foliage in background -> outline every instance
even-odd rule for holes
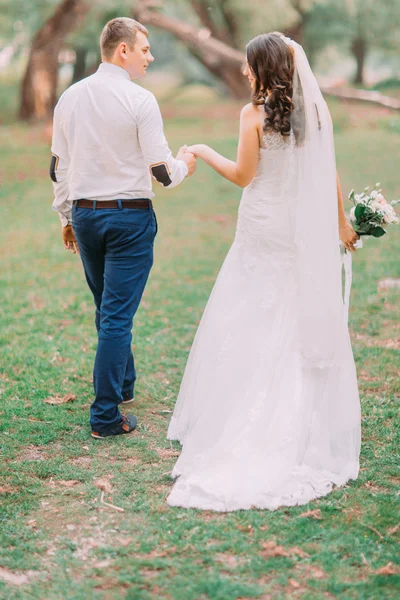
[[[158,6],[166,14],[197,26],[204,27],[206,22],[198,18],[201,13],[209,16],[211,29],[220,30],[220,39],[243,51],[247,41],[260,32],[275,30],[285,30],[305,45],[311,61],[327,46],[335,46],[343,56],[353,56],[356,64],[354,80],[362,85],[364,81],[365,66],[371,52],[379,52],[382,57],[391,58],[394,74],[399,65],[400,31],[400,3],[396,0],[388,0],[379,3],[374,0],[267,0],[263,2],[249,3],[242,0],[166,0]],[[11,55],[14,62],[23,54],[27,54],[27,48],[34,34],[52,13],[59,0],[16,0],[11,3],[7,0],[0,0],[0,46],[9,47],[4,57]],[[100,58],[98,44],[99,32],[106,21],[119,15],[131,15],[142,0],[118,0],[111,4],[106,0],[98,0],[91,5],[90,15],[78,30],[67,38],[67,47],[75,51],[77,64],[73,77],[73,81],[95,70]],[[152,44],[157,60],[153,68],[180,72],[184,82],[198,82],[219,86],[218,79],[193,58],[182,43],[169,34],[152,28]],[[233,15],[237,24],[235,36],[224,34],[224,10]]]

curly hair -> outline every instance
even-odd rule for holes
[[[255,78],[255,87],[252,97],[252,104],[257,105],[263,105],[266,115],[264,130],[272,130],[288,137],[291,128],[290,119],[294,106],[292,101],[293,91],[294,57],[292,48],[286,44],[282,38],[282,34],[277,32],[258,35],[248,43],[246,49],[248,64]]]

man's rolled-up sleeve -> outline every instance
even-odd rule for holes
[[[62,225],[65,226],[72,223],[72,203],[69,199],[68,180],[67,180],[70,161],[67,141],[65,137],[60,119],[59,108],[57,105],[54,112],[52,145],[51,149],[52,155],[50,165],[50,176],[53,183],[54,199],[52,207],[59,215]]]
[[[139,142],[143,155],[146,166],[148,167],[153,178],[165,187],[173,188],[181,183],[188,173],[188,168],[185,162],[174,158],[164,135],[162,118],[158,104],[153,94],[149,94],[139,107],[138,124],[138,134]]]

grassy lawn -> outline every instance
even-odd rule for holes
[[[384,289],[378,282],[387,277],[400,278],[400,226],[380,240],[368,240],[355,257],[350,323],[362,397],[363,437],[360,479],[309,505],[272,512],[253,511],[225,514],[168,508],[165,499],[171,485],[169,473],[179,453],[179,445],[164,439],[193,335],[218,271],[233,238],[240,191],[201,164],[195,176],[170,193],[157,188],[156,208],[159,222],[155,264],[133,330],[139,377],[135,410],[140,423],[134,435],[99,441],[89,438],[88,411],[92,399],[91,374],[96,343],[92,299],[84,279],[79,258],[62,249],[58,216],[50,210],[52,195],[48,176],[49,144],[42,130],[9,123],[0,133],[1,172],[0,205],[1,290],[0,435],[1,460],[0,597],[10,599],[120,599],[226,600],[258,598],[395,598],[400,586],[398,504],[398,401],[400,394],[400,289]],[[400,118],[383,110],[332,102],[339,172],[345,192],[381,181],[388,198],[400,197]],[[181,144],[204,141],[233,158],[236,147],[238,104],[200,105],[177,102],[164,107],[167,137],[175,151]],[[51,405],[45,400],[73,395],[69,402]],[[105,501],[125,510],[119,511],[100,502],[103,490]]]

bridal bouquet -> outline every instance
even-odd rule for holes
[[[354,205],[350,212],[350,220],[355,231],[359,236],[366,235],[370,235],[374,237],[382,237],[386,232],[383,226],[390,224],[398,224],[399,220],[393,207],[400,200],[389,202],[385,199],[381,192],[380,184],[376,183],[370,193],[370,188],[367,186],[361,194],[356,194],[353,189],[349,194],[349,198]]]

